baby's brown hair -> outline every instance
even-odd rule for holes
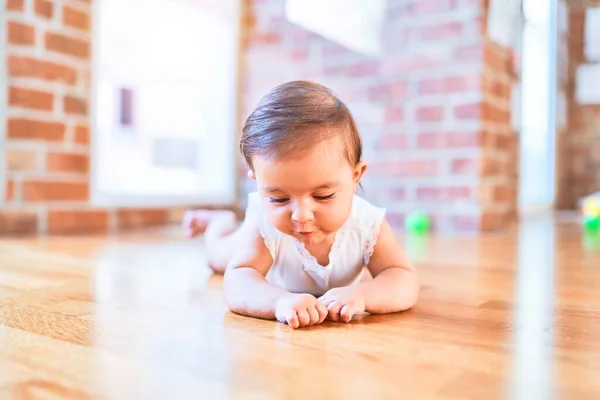
[[[263,97],[258,105],[245,122],[240,143],[240,150],[249,166],[253,168],[252,157],[257,156],[291,157],[308,149],[318,142],[340,136],[345,144],[345,157],[353,167],[362,159],[362,141],[352,114],[345,104],[333,94],[331,90],[322,85],[307,81],[291,81],[276,87]]]

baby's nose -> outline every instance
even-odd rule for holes
[[[310,209],[304,208],[297,208],[292,214],[292,220],[295,222],[300,223],[304,223],[312,221],[314,219],[314,215]]]

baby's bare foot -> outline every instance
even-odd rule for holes
[[[185,212],[182,225],[185,230],[188,237],[192,238],[200,234],[205,232],[209,224],[216,223],[229,225],[235,223],[236,216],[234,212],[229,210],[191,210]]]

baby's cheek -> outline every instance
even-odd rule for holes
[[[269,211],[269,215],[272,225],[281,230],[288,230],[291,219],[291,214],[283,207]]]
[[[323,228],[330,232],[338,230],[347,220],[348,213],[345,209],[339,208],[333,208],[322,215],[322,222]]]

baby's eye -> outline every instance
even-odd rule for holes
[[[272,198],[271,196],[270,201],[271,203],[280,204],[286,203],[289,199],[290,198]]]
[[[315,195],[314,197],[316,200],[323,201],[331,199],[334,197],[335,193],[332,193],[332,194],[325,196],[319,196]]]

